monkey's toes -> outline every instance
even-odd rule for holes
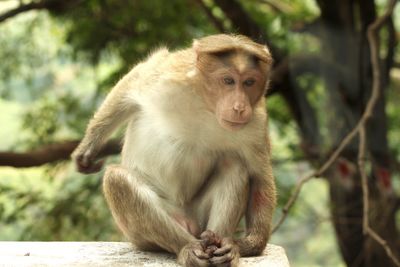
[[[210,246],[206,247],[205,252],[207,254],[211,257],[215,254],[214,253],[218,248],[217,246],[213,245],[208,245]]]
[[[210,230],[205,230],[200,236],[200,238],[202,241],[203,248],[205,249],[212,245],[213,245],[219,248],[221,245],[222,238],[217,235],[217,234]]]
[[[204,252],[204,251],[200,242],[196,241],[197,242],[190,243],[185,246],[181,251],[178,256],[178,262],[183,265],[185,266],[196,267],[205,267],[209,266],[209,261],[210,255]]]
[[[221,242],[221,247],[215,250],[212,257],[209,261],[214,266],[237,266],[239,261],[240,256],[239,252],[239,248],[235,242],[230,238],[223,238]]]

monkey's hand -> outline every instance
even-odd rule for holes
[[[231,239],[233,238],[222,238],[221,245],[221,247],[217,249],[213,252],[213,257],[209,260],[213,267],[214,266],[228,266],[235,267],[239,266],[240,253],[239,252],[239,246]]]
[[[77,147],[77,148],[72,154],[72,158],[74,159],[78,171],[85,174],[94,173],[100,171],[102,167],[104,162],[103,160],[99,161],[96,162],[96,158],[97,154],[93,149],[88,148],[81,144]]]
[[[222,238],[210,230],[207,230],[202,233],[200,237],[202,241],[203,248],[204,248],[206,253],[207,253],[211,256],[209,260],[212,266],[239,266],[239,260],[240,256],[239,249],[238,245],[230,238]]]
[[[195,241],[184,246],[181,250],[178,256],[178,263],[186,267],[203,267],[210,266],[209,260],[211,256],[210,254],[206,253],[202,245],[202,241]]]

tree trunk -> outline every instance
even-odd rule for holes
[[[365,107],[371,93],[372,74],[369,47],[366,36],[367,27],[376,17],[375,5],[373,0],[341,0],[337,1],[323,0],[317,0],[318,4],[321,10],[321,21],[319,34],[323,50],[330,61],[337,62],[344,71],[337,72],[328,66],[322,66],[322,75],[329,98],[331,114],[329,118],[329,140],[335,148],[343,138],[355,125]],[[348,266],[364,266],[368,267],[383,266],[395,266],[388,257],[381,246],[369,238],[363,235],[362,225],[363,207],[362,193],[359,174],[357,170],[357,161],[358,141],[356,138],[344,151],[341,158],[326,175],[330,185],[331,212],[340,250],[344,260]],[[368,150],[372,168],[369,179],[370,197],[370,210],[369,214],[370,226],[383,237],[397,254],[400,250],[399,242],[400,236],[395,224],[396,201],[392,194],[390,180],[389,151],[387,137],[384,88],[381,88],[381,94],[367,128]],[[390,67],[382,65],[382,70],[387,81]]]

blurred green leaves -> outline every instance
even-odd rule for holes
[[[79,176],[73,175],[64,168],[63,172],[58,172],[56,180],[47,180],[42,178],[51,175],[39,170],[26,172],[18,174],[13,171],[3,171],[0,175],[0,226],[2,230],[0,234],[0,240],[100,240],[117,240],[120,236],[113,226],[113,222],[100,191],[101,181],[97,175],[85,176]],[[9,178],[8,175],[12,176],[12,182]]]
[[[194,36],[204,35],[213,31],[212,27],[203,12],[199,12],[198,6],[194,2],[181,0],[173,1],[161,1],[153,0],[145,1],[92,0],[85,1],[71,12],[63,14],[57,14],[57,18],[73,22],[67,33],[67,41],[72,45],[77,56],[82,56],[90,62],[96,64],[100,61],[103,51],[110,51],[119,55],[123,62],[120,73],[125,73],[138,59],[143,58],[152,50],[161,45],[167,45],[172,49],[188,44]]]

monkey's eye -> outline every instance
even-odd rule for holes
[[[255,80],[253,79],[248,79],[243,82],[244,85],[249,87],[253,85],[255,82]]]
[[[235,82],[233,78],[231,77],[225,77],[223,80],[225,84],[229,85],[233,85]]]

